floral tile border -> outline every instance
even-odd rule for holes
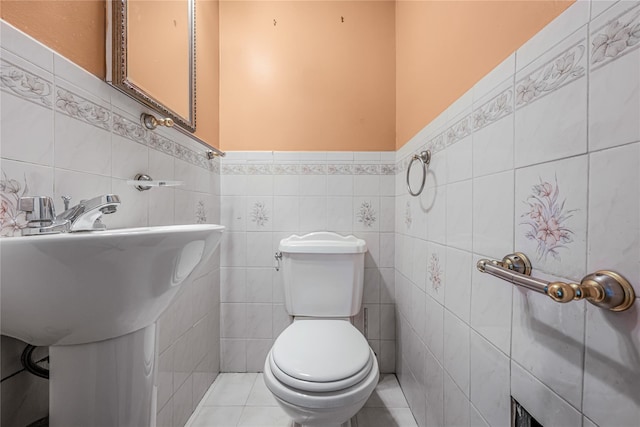
[[[55,94],[53,82],[36,75],[2,58],[0,64],[0,90],[13,94],[25,100],[59,112],[72,118],[89,124],[165,153],[201,168],[217,173],[220,169],[219,159],[208,160],[203,153],[196,152],[174,141],[143,128],[141,124],[130,120],[116,113],[112,113],[109,108],[90,101],[68,89],[60,85],[55,87]]]
[[[591,32],[591,53],[590,62],[591,70],[597,69],[631,52],[640,46],[640,5],[636,5],[630,9],[621,13],[598,28]]]
[[[513,88],[507,88],[496,95],[485,103],[475,109],[442,132],[432,138],[416,150],[417,152],[421,151],[430,150],[432,154],[439,152],[477,131],[513,113]],[[411,154],[406,156],[396,164],[395,169],[398,173],[406,171],[413,155]]]
[[[27,101],[49,108],[53,106],[53,82],[31,73],[24,69],[1,58],[0,63],[0,89],[6,92],[17,96]]]
[[[586,75],[586,39],[583,39],[532,72],[525,77],[516,82],[516,109],[521,108]]]
[[[57,111],[77,120],[82,121],[107,131],[111,131],[111,113],[109,109],[94,103],[60,86],[56,86],[56,100],[55,105]]]
[[[229,163],[222,161],[221,172],[224,175],[395,175],[395,164],[325,164],[309,163],[263,164]]]
[[[535,70],[526,77],[515,83],[515,90],[511,87],[504,90],[480,106],[474,109],[468,114],[417,148],[415,152],[430,150],[432,154],[437,153],[479,130],[513,113],[514,109],[513,104],[515,100],[515,109],[521,108],[577,79],[586,75],[587,58],[586,51],[586,39],[583,39]],[[409,154],[396,163],[396,173],[406,172],[413,154]]]

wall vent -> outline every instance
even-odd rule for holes
[[[532,417],[530,413],[511,396],[511,427],[543,427],[542,424]]]

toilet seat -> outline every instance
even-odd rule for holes
[[[267,358],[270,370],[277,379],[287,386],[306,392],[332,392],[348,388],[364,380],[373,368],[375,358],[364,336],[348,321],[336,319],[313,319],[311,320],[298,320],[284,330],[276,340]]]
[[[368,376],[373,366],[373,362],[374,356],[370,355],[367,363],[363,369],[353,376],[341,380],[329,382],[317,382],[301,380],[288,375],[280,369],[274,361],[271,351],[268,356],[269,365],[274,376],[280,381],[290,387],[305,391],[316,392],[329,392],[341,390],[349,387],[360,382]]]
[[[378,364],[373,352],[370,348],[369,351],[373,358],[373,365],[368,374],[363,380],[345,389],[332,392],[318,392],[306,391],[291,387],[278,380],[273,373],[270,367],[269,361],[265,359],[264,372],[264,380],[267,387],[280,403],[285,405],[295,405],[301,408],[315,409],[320,410],[328,410],[332,408],[343,408],[353,405],[359,405],[358,410],[370,396],[378,382],[379,377]]]

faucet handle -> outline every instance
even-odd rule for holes
[[[27,196],[25,197],[21,197],[18,202],[18,209],[25,212],[29,227],[38,227],[42,225],[51,225],[55,219],[55,207],[52,198],[47,196]]]
[[[70,201],[73,199],[71,198],[73,197],[69,196],[62,195],[61,197],[63,201],[64,205],[64,207],[65,211],[69,209]]]

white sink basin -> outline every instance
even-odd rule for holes
[[[180,286],[198,264],[209,259],[220,240],[224,226],[206,224],[125,229],[105,231],[8,238],[0,239],[1,269],[1,333],[38,346],[83,344],[122,336],[153,324],[178,291]]]

